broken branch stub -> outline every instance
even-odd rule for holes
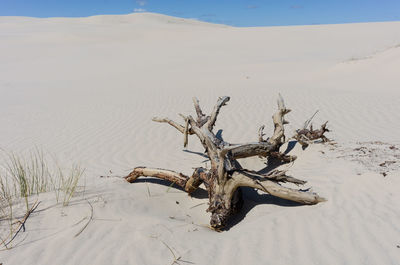
[[[237,159],[255,156],[267,157],[285,162],[291,162],[295,160],[296,156],[289,156],[280,152],[279,148],[285,141],[284,125],[288,123],[285,119],[285,115],[291,111],[285,107],[283,98],[279,95],[277,112],[272,116],[274,127],[274,134],[264,141],[264,126],[259,129],[259,142],[240,144],[231,144],[220,139],[214,134],[213,129],[221,109],[230,100],[227,96],[219,98],[210,115],[204,115],[197,98],[193,98],[197,119],[190,116],[181,115],[185,122],[185,126],[166,118],[153,118],[153,121],[169,124],[184,135],[184,146],[186,147],[189,135],[196,135],[205,149],[206,154],[210,160],[210,168],[196,168],[191,176],[169,170],[143,167],[137,167],[125,178],[129,182],[133,182],[140,177],[155,177],[169,181],[177,185],[190,194],[202,184],[207,188],[209,200],[209,206],[207,211],[211,213],[210,226],[219,230],[226,226],[228,218],[241,209],[243,202],[241,187],[251,187],[281,198],[304,204],[315,204],[325,200],[317,194],[312,192],[283,187],[280,183],[290,182],[300,186],[307,182],[288,176],[285,172],[276,170],[262,174],[248,169],[243,169]],[[320,130],[305,129],[297,131],[295,138],[310,140],[321,139],[325,141],[324,133],[328,131],[325,123]]]

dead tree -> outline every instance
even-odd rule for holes
[[[316,204],[325,200],[315,193],[293,189],[281,186],[280,182],[289,182],[299,185],[305,184],[306,182],[286,175],[284,171],[275,170],[265,174],[261,174],[254,171],[242,168],[237,159],[255,156],[276,158],[284,162],[293,161],[296,157],[283,154],[279,150],[280,146],[285,142],[284,125],[288,123],[283,117],[291,111],[285,107],[282,97],[278,98],[278,111],[272,116],[275,129],[271,138],[264,139],[263,126],[259,131],[259,142],[240,144],[231,144],[219,138],[214,134],[213,129],[222,106],[226,105],[230,98],[226,96],[219,98],[210,115],[205,115],[201,109],[197,98],[192,98],[197,115],[196,119],[191,116],[180,115],[184,120],[184,126],[167,118],[153,118],[154,122],[167,123],[183,134],[185,147],[188,142],[188,135],[196,135],[203,146],[211,164],[211,168],[196,168],[190,177],[170,170],[141,167],[136,167],[125,179],[131,183],[141,176],[148,177],[154,177],[170,181],[181,187],[190,194],[194,191],[203,183],[207,189],[209,198],[209,206],[207,211],[211,213],[210,226],[215,229],[220,229],[224,227],[229,217],[238,212],[241,208],[243,203],[242,194],[240,187],[249,187],[261,190],[274,196],[304,204]]]

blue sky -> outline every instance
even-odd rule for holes
[[[65,17],[76,17],[106,14],[125,14],[136,12],[146,11],[187,18],[193,18],[214,23],[221,23],[236,26],[263,26],[286,25],[329,24],[361,22],[392,21],[400,21],[400,0],[0,0],[0,16]]]

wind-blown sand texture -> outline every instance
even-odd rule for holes
[[[78,162],[86,168],[86,190],[77,194],[68,207],[55,205],[53,193],[40,195],[42,202],[26,223],[26,232],[20,234],[12,250],[0,252],[0,264],[170,264],[175,260],[171,252],[185,261],[202,264],[400,264],[400,180],[399,176],[400,110],[400,22],[279,27],[236,28],[148,13],[130,15],[40,19],[19,17],[0,17],[0,148],[21,153],[37,147],[57,156],[62,165]],[[193,197],[158,180],[144,179],[130,185],[118,177],[125,176],[135,166],[161,167],[191,174],[192,168],[205,165],[201,146],[194,137],[189,138],[188,150],[183,150],[183,137],[169,125],[151,122],[153,116],[165,116],[180,121],[178,113],[193,113],[191,97],[196,95],[205,110],[212,108],[218,96],[231,95],[230,104],[222,109],[216,125],[229,142],[256,141],[259,125],[266,124],[266,133],[273,134],[272,116],[278,93],[282,94],[291,111],[285,133],[290,137],[318,108],[319,112],[313,121],[316,126],[327,120],[337,145],[312,145],[304,151],[297,147],[291,152],[299,157],[293,165],[286,165],[289,174],[308,181],[307,185],[329,201],[313,206],[299,206],[245,188],[245,207],[227,232],[217,233],[206,227],[209,217],[205,192],[199,192]],[[243,165],[261,170],[264,161],[255,158],[243,161]],[[86,223],[91,213],[89,201],[93,207],[93,219],[78,237],[74,237]],[[396,161],[381,166],[386,161]]]

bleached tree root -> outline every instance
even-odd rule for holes
[[[221,108],[229,101],[230,97],[220,97],[210,115],[205,115],[201,109],[198,101],[195,97],[193,101],[197,116],[196,120],[191,116],[181,115],[186,125],[180,124],[167,118],[152,118],[155,122],[167,123],[183,134],[185,147],[188,142],[188,135],[195,135],[199,138],[211,163],[211,168],[196,168],[191,177],[170,170],[144,167],[136,167],[125,179],[131,183],[140,177],[155,177],[169,181],[179,186],[189,194],[193,192],[203,183],[207,189],[209,198],[208,210],[211,214],[210,226],[216,229],[221,229],[226,226],[227,220],[231,216],[239,211],[243,203],[241,187],[249,187],[263,191],[277,197],[308,205],[316,204],[326,200],[315,193],[288,188],[279,184],[288,182],[303,186],[306,182],[293,177],[287,176],[285,172],[277,170],[262,174],[242,168],[237,159],[255,156],[269,157],[277,159],[283,162],[292,162],[297,158],[283,154],[279,150],[280,146],[285,142],[284,125],[288,123],[283,117],[291,111],[285,107],[283,99],[279,96],[278,105],[278,111],[273,115],[274,131],[272,137],[264,140],[263,126],[259,129],[259,142],[240,144],[230,144],[218,138],[212,131]],[[320,130],[296,131],[299,139],[303,137],[315,139],[320,138],[325,141],[326,123]]]

